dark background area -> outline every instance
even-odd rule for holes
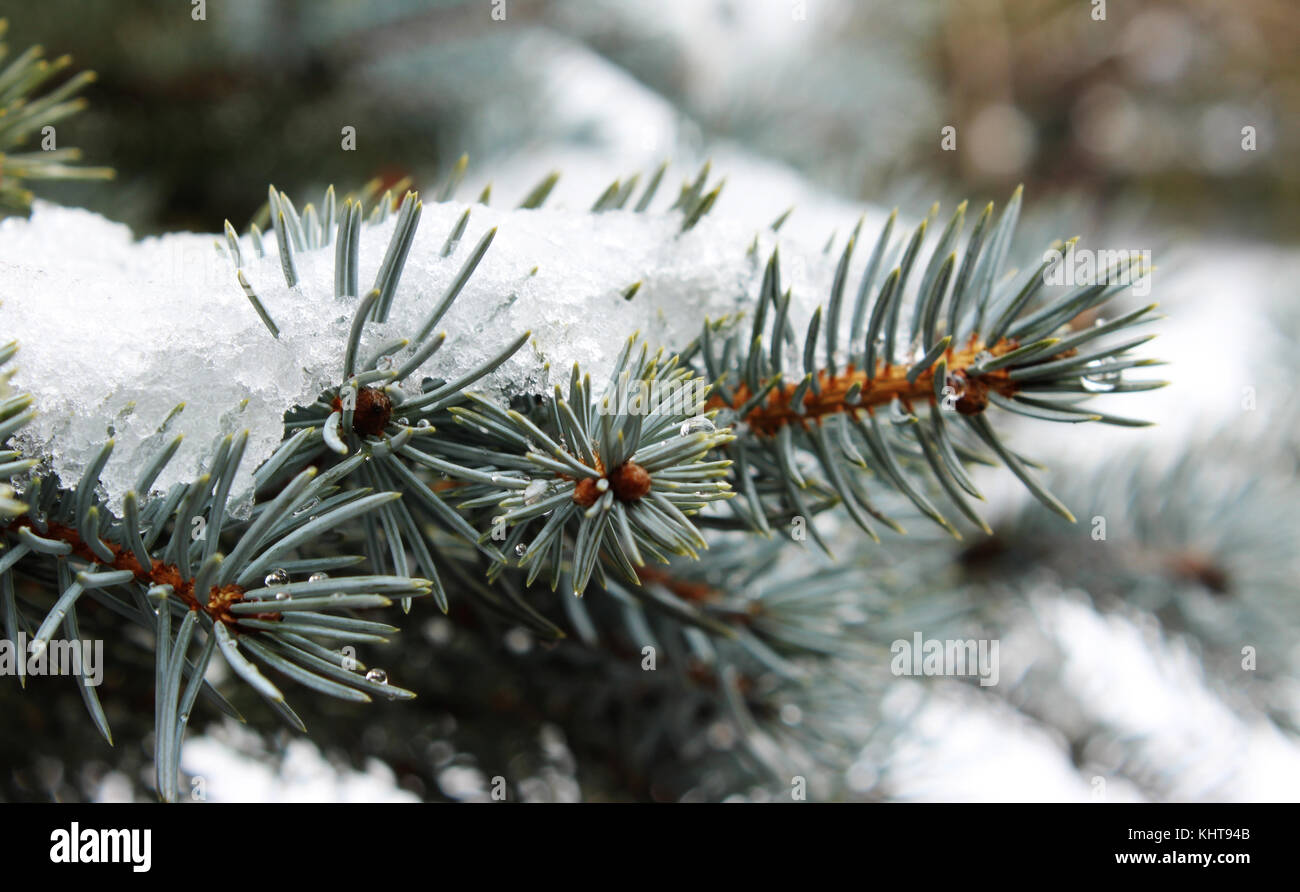
[[[111,190],[85,184],[55,185],[44,193],[53,200],[86,205],[148,232],[184,228],[214,231],[227,216],[239,226],[257,209],[268,181],[295,194],[324,185],[413,176],[418,186],[442,177],[463,151],[477,164],[555,140],[600,144],[601,133],[565,131],[550,115],[536,74],[557,46],[592,51],[669,101],[697,126],[701,141],[731,140],[783,161],[844,197],[886,201],[910,177],[1000,196],[1020,181],[1042,202],[1061,192],[1080,193],[1102,206],[1159,204],[1169,220],[1206,229],[1287,240],[1296,234],[1298,124],[1300,104],[1300,17],[1286,0],[1108,3],[1106,21],[1095,21],[1083,0],[808,4],[802,21],[791,4],[508,1],[505,21],[493,20],[491,1],[358,3],[335,0],[211,0],[201,22],[181,0],[135,0],[131,3],[3,2],[13,47],[37,42],[99,73],[88,112],[63,124],[62,142],[85,147],[87,162],[116,166],[120,182]],[[338,151],[342,124],[358,127],[357,151]],[[961,151],[941,151],[940,128],[956,126]],[[1241,126],[1256,126],[1258,150],[1240,151]]]

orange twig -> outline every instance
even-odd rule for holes
[[[811,388],[804,397],[802,415],[789,407],[798,384],[791,384],[773,389],[764,402],[749,412],[743,420],[755,433],[770,435],[777,433],[782,426],[794,423],[804,426],[824,416],[887,405],[897,398],[910,410],[913,401],[935,401],[933,367],[918,375],[913,383],[907,380],[908,366],[879,363],[876,374],[871,377],[851,364],[842,372],[831,377],[824,369],[818,372],[819,391]],[[962,414],[977,414],[985,408],[989,390],[1008,397],[1017,388],[1006,370],[999,370],[972,377],[966,371],[983,350],[997,357],[1018,348],[1018,341],[1005,339],[990,347],[974,340],[963,350],[948,350],[945,355],[949,378],[948,384],[953,387],[957,411]],[[737,388],[731,408],[741,407],[752,396],[748,385],[742,384]],[[860,386],[858,401],[853,405],[847,404],[846,397],[855,384]],[[716,395],[710,402],[710,407],[720,408],[728,405]]]

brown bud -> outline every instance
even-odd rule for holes
[[[589,477],[578,481],[573,494],[573,501],[577,504],[585,508],[590,507],[595,503],[601,492],[597,489],[596,482],[597,478]]]
[[[956,396],[954,407],[959,414],[967,416],[977,415],[986,410],[989,404],[987,386],[977,378],[970,378],[964,372],[956,371],[946,379],[947,386],[951,387]]]
[[[648,494],[651,488],[651,476],[643,467],[632,462],[628,461],[613,471],[609,476],[610,482],[616,498],[625,502],[636,501]]]
[[[393,405],[390,398],[382,389],[367,387],[358,390],[353,417],[353,428],[360,436],[379,436],[391,418]]]

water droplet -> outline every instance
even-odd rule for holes
[[[409,419],[405,417],[401,417],[397,419],[397,424],[403,427],[409,427]]]
[[[384,685],[388,683],[387,673],[383,670],[378,668],[372,668],[365,675],[366,680],[373,683]]]
[[[286,601],[291,599],[291,594],[286,591],[282,591],[276,592],[275,599],[279,601]]]
[[[425,429],[429,427],[431,422],[426,418],[422,418],[417,421],[415,426],[421,429]]]
[[[972,365],[977,366],[982,365],[994,359],[994,355],[989,350],[981,350],[974,358]]]
[[[299,516],[309,511],[318,504],[319,500],[314,498],[293,511],[293,516]]]
[[[527,485],[523,491],[523,500],[525,505],[529,505],[536,504],[545,494],[549,487],[547,481],[541,480],[534,480]]]
[[[517,557],[522,558],[527,551],[527,547],[522,543],[515,545],[514,551]]]
[[[787,703],[780,708],[780,717],[783,723],[790,726],[796,726],[801,723],[803,715],[801,708],[795,704]]]
[[[685,437],[698,433],[709,433],[717,430],[714,424],[709,418],[702,416],[697,416],[682,423],[680,430],[680,436]]]
[[[329,578],[328,573],[321,571],[311,573],[308,578],[307,582],[317,582]]]
[[[603,477],[596,480],[595,487],[599,492],[604,493],[609,489],[609,480]]]
[[[281,568],[274,569],[264,577],[264,586],[270,587],[287,584],[290,579],[288,572]]]
[[[1115,362],[1109,358],[1091,361],[1087,366],[1088,371],[1082,378],[1082,385],[1086,391],[1096,393],[1103,393],[1112,392],[1122,382],[1122,369],[1114,369]]]

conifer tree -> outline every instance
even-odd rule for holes
[[[905,224],[896,213],[875,230],[861,222],[824,258],[830,286],[805,314],[776,246],[782,221],[753,221],[764,237],[724,247],[755,270],[755,286],[721,314],[681,301],[674,312],[691,317],[691,336],[660,344],[628,330],[606,358],[540,347],[532,332],[485,324],[476,354],[451,358],[452,378],[433,374],[446,351],[470,349],[441,326],[492,252],[509,250],[510,227],[479,228],[477,204],[458,196],[464,161],[429,192],[371,185],[309,201],[271,188],[264,211],[241,232],[228,221],[216,239],[223,293],[237,293],[269,343],[292,337],[311,287],[334,300],[322,313],[345,316],[337,351],[301,358],[331,376],[308,400],[282,406],[281,440],[265,452],[239,420],[209,443],[185,443],[186,406],[145,421],[131,415],[136,393],[119,393],[114,431],[77,444],[44,441],[32,427],[70,382],[33,381],[22,364],[45,345],[5,339],[0,396],[0,612],[13,663],[54,658],[58,645],[90,638],[107,642],[107,684],[99,685],[82,666],[75,691],[104,746],[152,741],[145,757],[158,798],[189,799],[181,758],[189,726],[224,716],[339,741],[363,723],[386,732],[366,745],[436,798],[430,710],[468,719],[465,745],[479,748],[482,764],[508,764],[523,751],[520,785],[548,766],[547,734],[560,727],[592,797],[719,798],[757,785],[834,799],[855,753],[888,761],[890,724],[880,717],[890,643],[904,630],[981,622],[979,604],[951,582],[954,555],[1006,536],[986,522],[975,467],[1002,469],[1052,516],[1029,525],[1041,537],[1076,521],[1025,444],[1045,424],[1143,426],[1094,400],[1162,386],[1140,376],[1155,305],[1132,305],[1126,290],[1150,270],[1126,258],[1082,285],[1054,286],[1045,274],[1054,254],[1011,256],[1023,196]],[[0,198],[21,215],[31,210],[27,179],[107,174],[67,165],[71,151],[10,153],[47,121],[74,111],[78,78],[39,98],[44,69],[29,52],[0,73]],[[707,164],[670,195],[667,166],[611,183],[577,219],[594,230],[634,213],[669,229],[665,252],[705,221],[724,187]],[[412,305],[411,268],[446,270],[447,287],[428,305]],[[554,176],[520,199],[515,216],[544,211]],[[424,203],[453,210],[450,230],[429,235]],[[116,428],[143,424],[152,432],[123,455]],[[60,691],[48,695],[49,727],[66,730]],[[618,282],[620,301],[649,300],[642,281]],[[360,274],[370,246],[382,248],[373,284]],[[50,689],[59,680],[19,678],[14,685]],[[358,653],[383,653],[383,669]]]

